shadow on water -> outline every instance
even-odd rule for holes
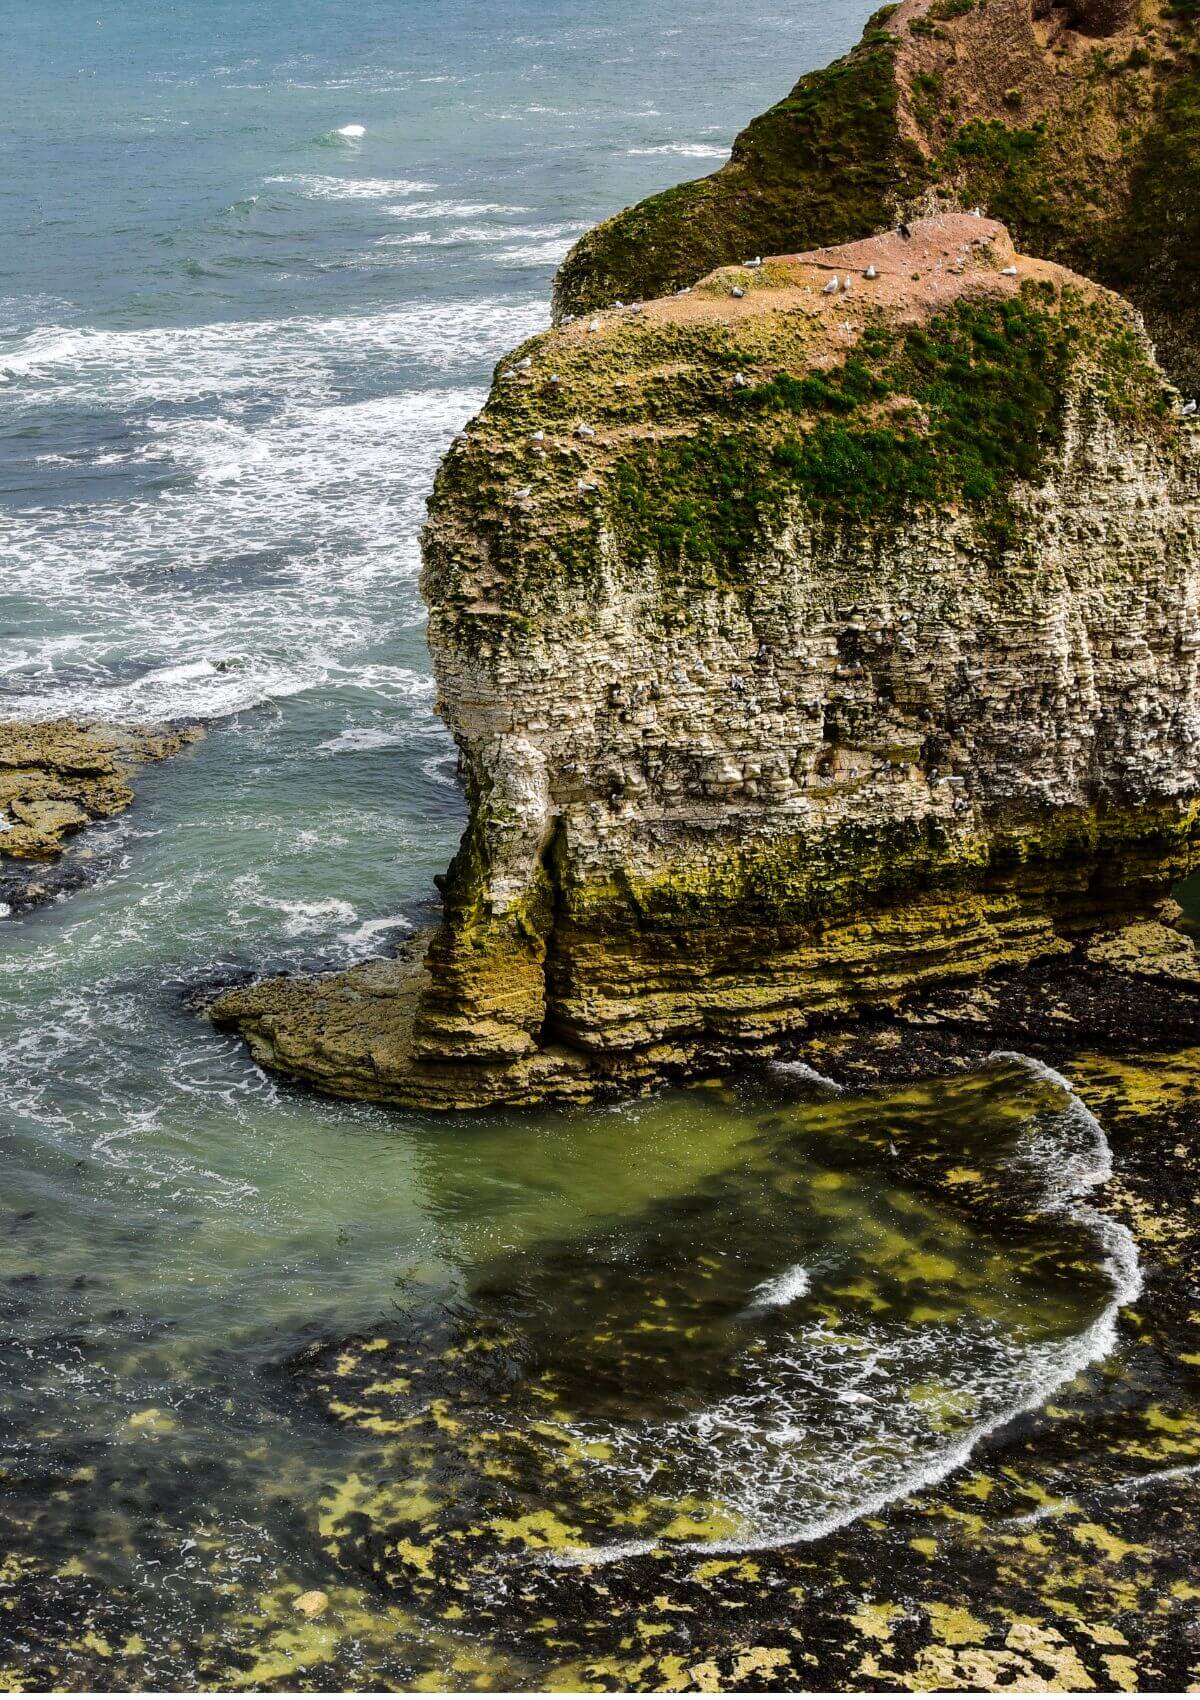
[[[1111,1316],[1136,1285],[1136,1261],[1124,1232],[1081,1201],[1105,1167],[1104,1137],[1063,1084],[1016,1059],[968,1076],[852,1097],[785,1070],[612,1109],[436,1128],[366,1112],[331,1141],[296,1142],[290,1168],[277,1145],[216,1208],[162,1209],[119,1187],[81,1199],[72,1167],[42,1169],[8,1215],[3,1253],[8,1433],[4,1563],[51,1560],[21,1634],[59,1633],[65,1669],[90,1670],[97,1649],[61,1632],[98,1590],[114,1625],[97,1635],[147,1682],[297,1680],[313,1660],[337,1677],[397,1681],[456,1667],[443,1642],[447,1620],[484,1671],[504,1638],[494,1615],[519,1578],[533,1600],[547,1568],[657,1547],[724,1551],[805,1539],[954,1468],[981,1434],[1033,1404],[1113,1345]],[[298,1620],[293,1601],[316,1588],[333,1601],[315,1624]]]

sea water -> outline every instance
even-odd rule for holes
[[[855,1098],[797,1073],[591,1112],[442,1122],[319,1100],[270,1079],[195,1016],[188,994],[234,971],[343,965],[385,951],[423,922],[464,820],[451,741],[436,714],[416,579],[423,506],[440,453],[483,399],[494,361],[547,320],[552,271],[582,228],[633,199],[722,161],[740,124],[858,36],[870,0],[744,9],[666,1],[316,5],[298,0],[3,4],[0,224],[0,717],[206,721],[207,740],[141,777],[136,809],[92,834],[95,883],[45,910],[0,921],[3,1221],[5,1549],[75,1566],[132,1599],[147,1681],[188,1682],[196,1647],[257,1596],[337,1579],[317,1508],[365,1470],[360,1438],[280,1390],[299,1352],[404,1321],[428,1368],[454,1330],[513,1329],[515,1375],[552,1363],[561,1382],[560,1418],[596,1469],[543,1491],[570,1538],[554,1561],[605,1560],[653,1535],[724,1548],[802,1539],[951,1469],[978,1439],[1111,1347],[1115,1307],[1137,1289],[1136,1248],[1084,1199],[1105,1166],[1104,1138],[1063,1084],[1010,1057],[955,1087]],[[889,1167],[896,1143],[970,1148],[985,1173],[1031,1176],[1019,1226],[991,1232]],[[446,1464],[464,1503],[486,1506],[487,1479],[465,1455]],[[6,1662],[21,1667],[23,1627],[0,1622]],[[388,1633],[401,1674],[415,1656]]]

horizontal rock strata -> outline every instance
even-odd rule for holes
[[[1193,860],[1200,820],[1200,435],[1157,367],[1137,315],[1119,299],[1056,266],[1019,257],[1002,225],[955,214],[857,244],[715,273],[687,297],[602,315],[537,338],[501,367],[489,404],[443,465],[431,507],[425,581],[442,708],[462,751],[472,821],[445,883],[445,920],[424,954],[316,982],[277,982],[227,995],[214,1013],[246,1033],[259,1056],[336,1092],[448,1107],[590,1095],[788,1045],[812,1023],[896,999],[920,985],[1064,951],[1080,933],[1150,909]]]

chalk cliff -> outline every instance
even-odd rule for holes
[[[1200,843],[1200,434],[1158,366],[1137,313],[1119,298],[1057,266],[1018,255],[1002,224],[954,213],[858,243],[713,272],[688,295],[603,314],[540,335],[500,365],[489,403],[446,458],[431,502],[424,581],[441,707],[461,748],[471,821],[445,882],[443,925],[399,959],[312,981],[276,980],[225,995],[213,1015],[244,1032],[258,1057],[336,1093],[444,1107],[583,1098],[794,1046],[808,1027],[928,985],[1067,950],[1091,929],[1152,911]]]
[[[933,194],[1004,220],[1020,247],[1073,267],[1123,292],[1141,309],[1166,370],[1192,394],[1200,385],[1200,292],[1194,279],[1200,232],[1200,6],[1193,0],[906,0],[875,12],[858,47],[841,61],[803,77],[789,95],[753,121],[736,139],[729,164],[713,175],[669,189],[608,220],[583,236],[561,268],[555,294],[559,314],[662,294],[694,282],[718,265],[865,236],[905,215]]]

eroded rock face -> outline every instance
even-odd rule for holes
[[[576,313],[693,284],[718,264],[865,236],[912,211],[930,195],[967,209],[977,204],[1006,223],[1024,250],[1064,263],[1127,295],[1142,311],[1165,368],[1191,394],[1200,386],[1200,297],[1191,280],[1200,233],[1200,75],[1197,71],[1197,8],[1187,0],[903,0],[874,14],[858,47],[841,61],[802,77],[788,96],[755,119],[734,141],[730,162],[715,174],[663,191],[586,232],[569,254],[555,283],[557,312]]]
[[[690,295],[548,333],[502,367],[488,406],[444,464],[430,510],[425,583],[443,710],[463,753],[472,821],[446,883],[446,914],[417,985],[412,967],[241,991],[218,1004],[218,1018],[242,1027],[260,1055],[335,1090],[451,1106],[589,1095],[787,1044],[812,1021],[890,1000],[920,985],[1064,950],[1079,932],[1149,908],[1192,859],[1200,790],[1200,437],[1157,368],[1136,314],[1118,299],[1055,266],[1018,257],[1001,225],[957,214],[854,245],[715,274]]]

